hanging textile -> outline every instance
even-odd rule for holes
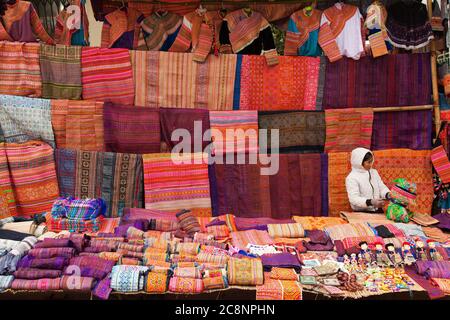
[[[31,140],[40,140],[44,141],[54,148],[55,146],[55,140],[52,129],[50,100],[42,99],[34,99],[25,97],[15,96],[0,95],[0,132],[2,133],[4,141],[9,143],[16,142],[25,142]]]
[[[0,41],[0,61],[2,62],[0,65],[0,94],[35,97],[41,97],[42,93],[42,83],[39,59],[39,51],[40,45],[36,43],[30,43],[8,42]]]
[[[392,149],[394,150],[374,151],[375,164],[374,166],[378,171],[384,182],[389,188],[393,186],[395,179],[401,177],[416,184],[417,186],[417,193],[416,204],[409,206],[410,211],[426,214],[431,214],[431,210],[434,192],[433,187],[432,168],[430,154],[430,150],[417,151],[406,149]]]
[[[325,110],[326,134],[325,150],[327,153],[332,152],[349,152],[358,147],[362,147],[370,149],[373,121],[374,115],[372,109],[368,108],[363,108],[359,109],[352,109],[330,110]]]
[[[259,129],[268,129],[267,135],[270,137],[270,130],[275,129],[279,129],[279,147],[281,153],[292,152],[315,152],[319,153],[323,152],[325,141],[325,116],[324,112],[316,112],[300,111],[282,112],[258,112],[258,122]],[[271,139],[268,139],[268,149],[271,149]]]
[[[335,217],[339,217],[341,211],[352,211],[349,201],[345,185],[345,180],[351,169],[350,156],[350,152],[332,152],[328,154],[328,184],[329,206],[329,215]],[[376,161],[378,165],[379,159],[375,157]]]
[[[217,195],[216,211],[214,215],[230,213],[240,217],[269,217],[281,219],[289,218],[293,215],[310,215],[319,216],[328,212],[327,200],[327,175],[324,171],[323,164],[326,168],[326,154],[279,154],[279,169],[276,175],[261,175],[260,170],[262,166],[258,164],[215,164],[215,181],[212,188],[216,189]]]
[[[388,112],[380,112],[374,113],[373,127],[371,145],[371,150],[378,150],[398,148],[404,148],[416,150],[424,150],[431,149],[433,125],[432,116],[432,111],[428,110],[422,111],[410,111]]]
[[[216,155],[221,155],[227,153],[258,153],[258,115],[257,111],[210,111],[209,115],[211,128],[211,138],[214,142],[214,151]],[[237,131],[242,130],[243,134]]]
[[[114,49],[87,47],[82,47],[81,65],[83,92],[83,99],[88,100],[96,100],[127,105],[133,105],[134,93],[133,76],[129,51],[125,49]]]
[[[80,100],[82,92],[81,73],[81,48],[73,46],[69,47],[63,46],[53,46],[41,44],[39,56],[42,80],[42,97],[52,99],[67,99]]]
[[[159,110],[150,110],[142,108],[131,107],[119,105],[115,105],[111,103],[105,103],[103,110],[103,115],[105,147],[105,151],[140,154],[147,153],[156,153],[160,151],[161,144],[160,131],[160,123]]]
[[[308,11],[305,8],[292,14],[288,22],[288,29],[286,33],[286,39],[284,53],[285,55],[312,56],[317,56],[321,55],[322,51],[318,43],[319,28],[322,14],[322,11],[315,9]]]
[[[10,179],[16,204],[16,214],[20,216],[29,216],[50,211],[53,203],[56,199],[59,193],[53,153],[53,149],[45,143],[40,141],[31,141],[23,143],[6,143],[4,146],[6,153],[10,175]]]
[[[62,149],[57,149],[55,153],[57,173],[60,189],[60,195],[64,197],[71,196],[78,198],[101,198],[106,201],[107,209],[106,217],[114,217],[121,216],[123,208],[128,207],[142,207],[143,196],[142,183],[142,159],[139,155],[131,154],[104,152],[80,151]]]
[[[417,1],[401,1],[390,5],[387,9],[388,12],[386,26],[390,42],[396,47],[409,50],[414,49],[418,49],[428,45],[429,41],[434,38],[431,25],[428,16],[427,6]]]
[[[245,110],[312,110],[316,110],[316,102],[318,86],[320,63],[320,58],[304,57],[279,57],[279,65],[272,67],[265,66],[264,57],[246,55],[242,57],[240,99],[240,109]]]
[[[5,143],[1,142],[0,145],[0,219],[8,217],[17,215],[16,207],[15,198],[12,185],[11,178],[9,171],[8,161],[6,153]]]
[[[140,24],[145,17],[139,11],[126,7],[114,11],[105,16],[104,22],[102,27],[101,44],[101,48],[120,48],[132,50],[136,48],[138,44],[138,40]]]
[[[368,29],[369,33],[368,37],[373,58],[380,56],[390,53],[387,51],[392,49],[392,46],[388,40],[388,37],[385,24],[387,17],[387,11],[384,5],[381,1],[376,0],[367,8],[365,21],[364,26]]]
[[[166,211],[173,211],[183,209],[191,210],[195,215],[202,216],[211,216],[211,208],[210,189],[208,177],[208,166],[205,161],[207,155],[202,153],[188,154],[184,153],[180,158],[185,163],[174,163],[172,159],[172,154],[147,154],[143,156],[144,165],[145,209],[154,209]]]
[[[192,54],[169,52],[153,52],[131,51],[136,89],[135,105],[139,106],[177,108],[196,108],[212,110],[232,110],[236,64],[236,55],[209,56],[205,63],[199,64],[192,61]]]
[[[161,13],[157,12],[153,12],[140,23],[140,29],[137,47],[137,50],[160,51],[168,51],[174,42],[176,38],[183,20],[181,16],[166,11]]]
[[[395,54],[377,58],[365,57],[356,62],[350,59],[343,59],[334,63],[328,63],[326,69],[323,105],[325,109],[335,109],[340,108],[402,106],[431,104],[432,91],[431,86],[431,68],[429,54]]]
[[[0,23],[0,41],[4,40],[14,42],[20,42],[24,43],[33,42],[38,42],[38,39],[48,44],[54,44],[53,40],[45,30],[35,9],[31,2],[20,0],[16,0],[15,4],[10,4],[6,3],[6,9],[5,14],[1,17],[2,23]]]
[[[339,2],[324,11],[321,17],[319,36],[318,40],[325,54],[328,58],[330,62],[335,62],[345,56],[352,59],[357,60],[364,55],[364,48],[362,26],[363,18],[358,8],[358,7]]]
[[[172,134],[177,129],[185,129],[190,133],[191,139],[195,138],[195,132],[194,127],[196,121],[200,126],[201,123],[201,130],[199,134],[201,133],[201,137],[205,138],[201,143],[197,143],[201,149],[197,151],[203,151],[211,141],[210,136],[205,135],[206,131],[210,129],[210,119],[208,110],[200,109],[191,109],[169,108],[159,108],[161,124],[161,137],[166,146],[168,152],[172,150],[172,148],[180,141],[172,141]],[[196,142],[197,140],[191,140],[191,151],[185,150],[185,152],[195,152]]]
[[[54,37],[55,43],[68,46],[70,45],[87,46],[89,45],[89,21],[86,10],[85,6],[86,4],[86,0],[70,0],[68,6],[62,10],[56,18],[55,31]],[[70,5],[74,5],[80,7],[80,17],[76,17],[79,19],[73,19],[73,12],[68,12],[67,10]],[[69,18],[72,18],[72,21],[69,21]],[[79,26],[79,29],[76,28]]]
[[[102,151],[105,149],[104,144],[103,109],[103,102],[99,102],[86,100],[81,101],[69,100],[51,100],[51,113],[52,123],[56,141],[57,148],[64,148],[76,150],[93,151]]]

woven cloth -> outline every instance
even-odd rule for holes
[[[432,91],[431,87],[431,67],[429,61],[431,55],[427,54],[406,54],[386,55],[378,58],[364,57],[357,61],[352,59],[342,59],[334,63],[327,63],[325,78],[323,105],[325,109],[368,107],[423,105],[431,104]]]
[[[25,142],[31,140],[42,140],[55,148],[55,140],[52,128],[50,100],[15,96],[0,95],[0,140],[2,135],[5,142]]]
[[[51,103],[51,111],[52,123],[56,141],[57,148],[67,148],[75,150],[94,151],[104,151],[104,145],[103,110],[103,102],[93,101],[52,100]]]
[[[233,55],[221,55],[217,57],[210,55],[204,63],[193,62],[193,54],[170,52],[151,52],[131,51],[136,91],[135,105],[140,106],[178,108],[196,108],[214,110],[232,110],[236,65],[237,56]]]
[[[143,156],[144,168],[145,204],[146,209],[154,209],[166,211],[173,211],[181,208],[191,210],[195,215],[204,216],[211,216],[211,208],[210,189],[208,177],[208,167],[204,160],[205,155],[201,153],[195,154],[185,154],[180,157],[185,163],[174,163],[171,154],[148,154]]]
[[[431,160],[436,171],[439,176],[439,177],[443,183],[450,183],[450,162],[448,158],[447,154],[443,146],[441,145],[440,145],[436,147],[431,151]]]
[[[374,232],[367,223],[351,223],[347,224],[339,225],[327,227],[324,230],[330,237],[333,241],[336,240],[341,240],[345,238],[354,237],[375,236]]]
[[[74,220],[89,220],[94,219],[103,214],[106,209],[106,205],[103,199],[84,199],[62,198],[58,198],[54,203],[52,208],[51,213],[54,218],[58,218],[65,217]]]
[[[337,217],[322,217],[302,216],[293,216],[293,220],[298,223],[302,224],[303,229],[306,230],[323,230],[327,227],[332,226],[345,224],[347,223],[344,219]]]
[[[60,277],[62,273],[61,270],[55,270],[31,268],[20,268],[20,269],[14,272],[14,277],[20,279],[27,279],[34,280],[32,279],[51,278],[56,278]]]
[[[179,293],[185,293],[196,294],[201,293],[204,291],[204,287],[203,280],[201,279],[188,278],[178,277],[172,277],[171,279],[170,277],[169,287],[169,291]]]
[[[140,266],[118,265],[113,267],[111,274],[111,288],[116,291],[121,292],[137,292],[143,290],[144,286],[144,275],[148,269],[148,267]]]
[[[260,259],[253,259],[245,258],[239,259],[235,258],[231,258],[228,262],[227,268],[228,272],[228,280],[230,285],[251,286],[262,285],[264,281],[263,267]]]
[[[29,256],[37,258],[46,258],[61,257],[70,258],[74,256],[76,252],[74,248],[63,247],[59,247],[57,248],[35,248],[31,249],[28,253]]]
[[[257,153],[258,149],[258,115],[257,111],[210,111],[209,117],[210,119],[211,133],[211,137],[214,142],[214,151],[217,156],[225,153],[246,153],[250,152]],[[241,134],[240,130],[242,130],[244,134]]]
[[[129,51],[125,49],[109,49],[105,48],[83,47],[81,57],[81,68],[83,92],[83,99],[90,100],[106,101],[126,105],[132,105],[134,98],[133,74]]]
[[[284,280],[277,280],[269,278],[265,280],[264,284],[256,287],[256,300],[302,300],[302,287],[298,281]]]
[[[360,109],[325,110],[326,133],[325,152],[349,152],[358,147],[364,147],[370,149],[372,132],[373,118],[373,110],[365,107]]]
[[[43,278],[35,280],[21,279],[14,279],[11,284],[11,289],[16,290],[38,290],[43,291],[58,290],[62,289],[60,284],[61,278]]]
[[[434,285],[438,286],[440,290],[442,290],[446,295],[450,295],[450,279],[445,279],[434,277],[432,278],[431,279],[431,283]]]
[[[231,238],[231,242],[233,246],[241,250],[246,250],[247,244],[263,245],[274,244],[273,240],[270,236],[267,231],[255,230],[248,230],[246,231],[238,231],[230,233]]]
[[[53,218],[50,214],[46,214],[46,224],[49,231],[58,232],[64,231],[66,230],[70,232],[98,232],[102,226],[103,216],[94,219],[86,220],[75,220],[64,218]]]
[[[70,276],[65,275],[61,277],[61,288],[64,290],[70,291],[74,290],[82,292],[90,292],[93,288],[96,282],[95,278],[90,277]]]
[[[55,99],[72,99],[77,100],[81,99],[82,90],[81,75],[81,47],[73,46],[59,46],[61,45],[52,46],[41,43],[39,56],[42,80],[42,95],[44,98]]]
[[[331,216],[338,217],[341,211],[351,212],[352,210],[349,203],[348,196],[345,185],[345,180],[348,174],[351,170],[350,156],[351,152],[333,152],[328,154],[328,185],[329,207],[329,215]],[[375,157],[377,165],[379,163],[379,159]]]
[[[149,272],[146,276],[145,282],[145,286],[144,288],[146,292],[151,293],[164,293],[167,289],[168,281],[168,277],[167,273],[155,272]]]
[[[159,111],[119,105],[115,105],[111,103],[105,103],[103,110],[105,149],[106,151],[141,154],[148,153],[156,153],[160,151],[161,144],[160,123]]]
[[[199,268],[195,267],[179,267],[175,268],[173,276],[176,277],[190,278],[197,279],[202,279],[202,272]]]
[[[6,94],[19,96],[40,97],[42,96],[42,83],[39,59],[39,53],[40,45],[36,43],[10,42],[0,41],[0,61],[2,62],[0,66],[0,94]]]
[[[245,110],[291,110],[295,109],[310,110],[315,110],[319,76],[320,58],[304,57],[278,57],[280,63],[275,66],[268,66],[264,56],[257,56],[245,55],[242,59],[241,73],[240,100],[240,109]]]
[[[16,208],[15,214],[25,216],[29,216],[50,211],[53,201],[56,199],[59,192],[56,174],[54,157],[52,148],[44,142],[36,141],[30,141],[22,144],[8,143],[4,145],[7,160],[9,169],[11,185],[14,191],[14,196]]]
[[[305,235],[304,229],[300,223],[291,223],[289,224],[268,224],[268,229],[269,235],[273,238],[281,237],[290,238],[303,238]]]
[[[123,208],[128,207],[142,207],[143,194],[142,189],[142,159],[139,155],[118,153],[103,152],[81,151],[62,149],[57,149],[55,154],[60,191],[60,195],[64,197],[72,196],[78,198],[101,198],[105,201],[107,206],[106,217],[114,217],[121,216]]]

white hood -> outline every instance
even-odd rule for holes
[[[351,157],[351,161],[352,169],[358,171],[367,171],[362,165],[363,160],[365,156],[368,152],[372,154],[373,157],[373,153],[370,150],[365,148],[360,147],[353,150],[352,149]]]

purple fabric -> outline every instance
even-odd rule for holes
[[[47,238],[42,241],[37,242],[34,247],[35,248],[45,248],[64,247],[73,247],[73,243],[71,240],[67,239],[53,239]]]
[[[27,279],[34,280],[32,279],[51,278],[57,278],[61,276],[61,270],[50,270],[46,269],[28,268],[22,268],[14,272],[14,277],[20,279]]]
[[[74,273],[75,269],[70,270],[69,267],[77,266],[81,273],[80,276],[87,277],[92,277],[98,280],[103,279],[107,274],[111,272],[112,268],[115,264],[115,261],[108,260],[93,256],[85,256],[81,257],[75,257],[70,260],[70,264],[68,268],[63,272],[67,275],[70,275]]]
[[[47,269],[62,270],[68,263],[69,259],[62,257],[49,258],[45,259],[34,258],[28,255],[27,255],[21,259],[17,265],[17,269],[22,268],[30,268]]]
[[[29,8],[25,13],[20,20],[16,21],[12,24],[10,29],[8,33],[13,40],[17,42],[38,42],[33,32],[32,27],[30,22],[31,20],[31,16],[32,4]]]
[[[106,277],[97,283],[97,285],[92,292],[94,296],[103,300],[107,300],[108,299],[111,292],[112,292],[111,285],[111,278],[107,277]]]
[[[450,214],[448,213],[441,213],[436,215],[435,215],[432,217],[438,220],[439,220],[439,224],[436,225],[438,228],[446,230],[450,230]]]
[[[301,269],[301,265],[299,260],[298,259],[297,255],[295,255],[288,253],[278,253],[276,254],[265,254],[261,256],[262,263],[265,270],[271,270],[272,267],[276,267],[293,268],[299,271]]]
[[[322,202],[322,206],[321,215],[324,216],[328,216],[329,207],[328,206],[328,156],[325,152],[320,155],[321,159],[321,180]]]
[[[114,235],[120,237],[126,237],[128,228],[132,226],[133,225],[126,224],[128,225],[122,225],[115,228]]]
[[[262,218],[253,218],[235,217],[235,224],[238,231],[241,231],[253,229],[262,230],[267,230],[267,224],[283,224],[294,223],[296,222],[292,219],[284,219]]]
[[[432,285],[430,281],[426,279],[422,276],[416,273],[416,271],[413,266],[405,266],[405,271],[408,276],[409,276],[423,288],[427,291],[428,294],[430,299],[436,299],[443,298],[445,297],[445,293],[438,287]]]
[[[432,148],[432,132],[433,126],[431,110],[421,110],[417,111],[382,112],[374,113],[371,147],[372,150],[379,150],[399,148],[404,148],[416,150],[428,150]]]
[[[77,250],[79,252],[81,252],[86,245],[90,238],[84,234],[71,233],[69,240],[71,240],[74,246]]]
[[[321,230],[309,230],[305,236],[311,240],[308,242],[315,244],[321,244],[325,245],[331,240],[327,233]]]
[[[303,243],[305,247],[306,247],[308,251],[333,251],[334,247],[334,245],[332,241],[330,239],[328,242],[324,244],[308,242],[304,241]]]
[[[131,221],[142,219],[150,220],[151,219],[160,219],[160,218],[177,221],[175,214],[165,212],[157,210],[150,209],[134,208],[123,208],[123,215],[121,220],[121,224],[125,224]]]
[[[32,257],[39,258],[48,258],[61,257],[70,258],[74,256],[76,252],[74,248],[34,248],[30,250],[29,249],[28,255]]]
[[[215,219],[210,222],[211,223],[206,224],[206,228],[207,227],[213,226],[226,225],[226,222],[218,219]]]
[[[106,238],[111,238],[118,237],[113,233],[99,233],[98,232],[97,237]]]
[[[450,261],[417,261],[415,264],[416,270],[418,274],[423,275],[428,278],[432,277],[439,278],[444,278],[449,279],[450,277]]]
[[[105,245],[94,246],[86,247],[84,250],[84,252],[92,253],[109,252],[111,251],[111,246],[105,244]]]

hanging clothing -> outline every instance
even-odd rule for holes
[[[225,16],[220,32],[220,40],[221,46],[231,46],[233,53],[253,55],[264,55],[268,65],[275,65],[279,63],[277,53],[273,36],[269,22],[258,12],[252,11],[248,14],[244,9],[239,9]]]
[[[340,3],[336,3],[335,5],[325,10],[322,15],[321,19],[319,35],[319,43],[331,62],[337,61],[344,56],[357,60],[364,55],[364,51],[362,25],[363,23],[362,16],[358,8],[354,6]]]
[[[103,24],[101,44],[101,48],[122,48],[131,50],[137,48],[140,24],[145,17],[138,11],[130,8],[126,8],[123,10],[119,9],[105,16],[105,20]]]
[[[284,54],[287,55],[312,56],[320,56],[322,51],[318,44],[318,37],[322,11],[313,9],[309,15],[303,10],[298,11],[291,15],[288,25],[288,29],[286,33],[286,38]]]
[[[204,62],[211,51],[217,54],[218,50],[216,45],[220,26],[222,22],[222,17],[219,12],[214,11],[201,13],[202,12],[198,10],[184,16],[183,23],[175,41],[169,51],[174,52],[185,52],[189,51],[194,53],[193,60],[199,62]]]
[[[85,7],[86,0],[71,0],[69,5],[74,5],[80,7],[80,15],[78,20],[76,20],[77,16],[73,12],[67,11],[68,7],[63,10],[59,14],[56,19],[55,34],[54,36],[56,44],[60,44],[68,46],[72,45],[87,46],[89,45],[89,23]]]
[[[385,7],[382,2],[376,0],[369,6],[366,12],[366,17],[364,25],[369,31],[369,42],[370,40],[370,36],[379,33],[380,31],[383,32],[382,37],[383,35],[385,45],[387,50],[392,50],[392,46],[387,38],[386,26],[385,25],[387,18],[387,11]],[[373,47],[373,43],[371,41],[371,47]]]
[[[54,44],[54,40],[50,37],[44,28],[34,7],[31,3],[27,1],[18,0],[13,4],[6,4],[7,8],[4,15],[0,17],[0,41],[5,40],[15,42],[37,42],[39,40],[48,44]]]
[[[180,29],[182,22],[181,16],[166,11],[160,14],[156,11],[142,21],[140,25],[141,29],[140,28],[137,50],[162,51],[168,51],[174,42]]]
[[[420,2],[414,1],[405,2],[400,1],[388,7],[388,15],[386,25],[389,38],[393,46],[409,50],[422,48],[428,44],[430,40],[434,38],[431,25],[429,20],[426,6]]]

